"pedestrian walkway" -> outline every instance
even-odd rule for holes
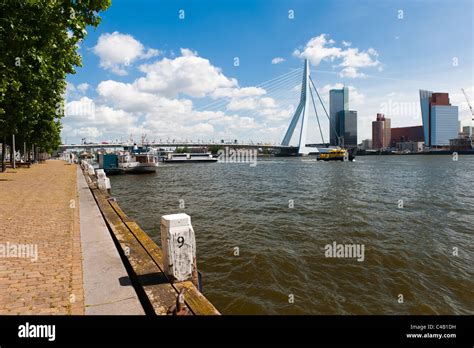
[[[28,168],[10,169],[5,173],[0,173],[0,314],[84,314],[84,305],[81,251],[79,221],[79,205],[76,186],[76,167],[59,160],[51,160]]]

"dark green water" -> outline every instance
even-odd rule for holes
[[[125,212],[134,219],[159,243],[160,215],[182,212],[189,214],[196,234],[198,267],[203,275],[204,293],[223,314],[474,314],[474,156],[461,156],[454,162],[450,156],[369,156],[357,158],[356,162],[325,163],[303,158],[260,159],[255,167],[244,164],[198,164],[162,165],[155,174],[111,177],[112,192]],[[365,245],[364,262],[353,258],[325,258],[325,246],[334,242]],[[179,209],[179,200],[184,200],[185,208]],[[239,247],[239,256],[234,256],[235,247]],[[289,200],[293,200],[295,208],[289,208]],[[290,293],[294,296],[294,304],[289,301]],[[403,294],[403,303],[399,303],[399,294]],[[399,200],[403,200],[403,208],[399,208]],[[459,255],[453,255],[456,247]]]

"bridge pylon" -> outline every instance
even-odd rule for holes
[[[300,99],[298,106],[293,116],[289,126],[282,142],[282,145],[288,146],[295,131],[295,129],[301,117],[301,122],[299,138],[298,153],[300,155],[307,155],[311,152],[318,152],[317,148],[311,148],[306,146],[306,142],[307,128],[309,117],[309,100],[308,96],[310,87],[310,74],[309,63],[307,59],[305,59],[304,64],[303,78],[302,83]]]

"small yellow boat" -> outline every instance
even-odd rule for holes
[[[355,157],[351,155],[348,150],[344,149],[332,149],[328,152],[322,153],[320,153],[318,160],[327,161],[353,161]]]

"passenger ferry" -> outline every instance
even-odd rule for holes
[[[164,163],[193,163],[197,162],[202,163],[215,163],[218,159],[213,157],[211,152],[205,153],[168,153],[166,157],[163,160]]]
[[[353,154],[346,149],[342,149],[340,148],[338,149],[332,149],[327,152],[323,152],[319,154],[319,156],[318,160],[325,161],[353,161],[355,157]]]

